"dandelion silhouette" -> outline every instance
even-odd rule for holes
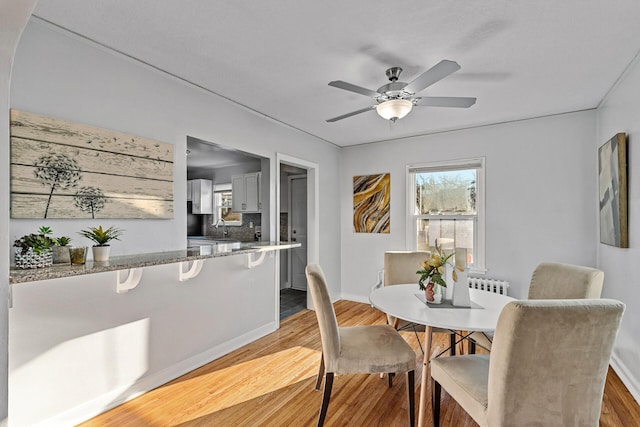
[[[50,185],[51,187],[44,215],[47,219],[48,211],[53,193],[57,189],[65,189],[75,187],[81,179],[80,168],[75,160],[63,154],[55,153],[40,157],[34,164],[36,169],[34,171],[36,178],[42,181],[44,185]]]
[[[82,187],[74,196],[75,205],[83,212],[90,212],[92,219],[95,218],[95,212],[98,212],[104,208],[106,202],[106,198],[100,189],[95,187]]]

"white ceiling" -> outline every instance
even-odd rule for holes
[[[34,14],[38,17],[152,65],[295,128],[341,146],[595,108],[634,58],[640,47],[640,0],[398,0],[394,1],[354,0],[203,1],[199,0],[40,0]],[[370,98],[328,86],[328,81],[341,80],[375,90],[386,82],[385,69],[394,65],[404,68],[401,80],[408,82],[444,58],[460,63],[461,69],[418,94],[430,96],[475,96],[478,103],[469,109],[417,107],[406,117],[393,124],[378,117],[374,110],[333,123],[326,123],[327,119],[374,104]]]

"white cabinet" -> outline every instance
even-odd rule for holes
[[[201,179],[189,180],[191,187],[192,214],[213,214],[213,186],[211,180]]]
[[[261,212],[261,198],[260,183],[261,173],[259,172],[245,174],[232,176],[232,210],[235,212]]]

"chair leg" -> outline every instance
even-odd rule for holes
[[[323,375],[324,377],[324,358],[321,354],[321,358],[319,370],[315,387],[316,390],[319,390],[322,383]]]
[[[415,373],[413,370],[407,372],[407,382],[408,402],[409,427],[414,427],[415,423]]]
[[[432,384],[432,403],[433,423],[433,427],[439,427],[440,417],[440,409],[441,389],[441,385],[433,379]]]
[[[424,350],[419,337],[417,329],[416,328],[414,323],[413,325],[413,330],[420,348],[422,354],[424,354]]]
[[[332,387],[334,377],[334,373],[327,373],[326,375],[324,389],[323,398],[318,420],[317,427],[323,427],[327,411],[329,404]]]
[[[395,374],[396,373],[388,373],[388,385],[390,389],[393,385],[393,378]]]
[[[476,344],[474,340],[473,339],[469,339],[469,354],[475,354],[476,352]]]
[[[454,356],[456,355],[456,336],[453,332],[449,335],[450,339],[450,343],[451,355]]]

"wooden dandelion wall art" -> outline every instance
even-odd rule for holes
[[[11,218],[173,218],[173,145],[113,131],[11,109]]]

